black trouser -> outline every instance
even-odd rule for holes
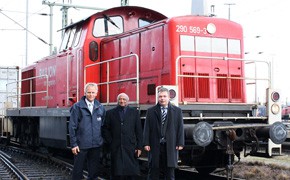
[[[148,180],[159,180],[159,177],[160,171],[163,172],[164,179],[167,180],[174,180],[175,178],[175,168],[171,167],[167,167],[167,157],[166,144],[160,144],[160,149],[159,164],[159,168],[155,168],[149,167]]]
[[[100,147],[96,147],[98,148],[82,149],[80,149],[80,152],[76,155],[74,157],[74,161],[73,174],[72,179],[75,180],[79,180],[83,178],[83,174],[84,164],[87,159],[88,177],[88,179],[97,179],[98,177],[100,165]]]

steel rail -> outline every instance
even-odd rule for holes
[[[0,152],[0,159],[9,169],[13,171],[13,172],[17,177],[17,179],[24,180],[29,180],[29,178],[18,169],[9,159],[6,154],[1,151]]]

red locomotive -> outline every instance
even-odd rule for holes
[[[180,154],[181,165],[194,166],[199,172],[208,173],[219,167],[231,167],[235,155],[239,157],[242,150],[247,155],[253,155],[259,150],[261,145],[266,144],[266,151],[271,157],[273,148],[281,152],[281,144],[285,139],[287,135],[285,127],[281,123],[281,107],[279,103],[279,93],[270,88],[267,90],[266,115],[257,117],[255,114],[258,108],[256,104],[248,104],[246,98],[246,91],[247,77],[245,73],[245,65],[243,43],[243,31],[241,25],[228,20],[216,18],[190,15],[186,16],[169,18],[155,11],[140,7],[124,6],[110,9],[97,13],[83,20],[66,27],[59,53],[46,57],[23,69],[22,74],[20,97],[20,107],[7,110],[7,114],[2,131],[11,140],[15,140],[23,144],[61,148],[69,148],[68,131],[69,108],[84,95],[84,84],[88,82],[95,82],[99,84],[99,100],[108,109],[116,104],[116,95],[124,91],[130,96],[130,104],[140,110],[140,117],[144,120],[147,108],[156,103],[156,91],[161,85],[170,88],[172,103],[182,108],[184,117],[186,146]]]

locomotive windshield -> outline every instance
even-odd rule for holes
[[[181,50],[184,51],[194,51],[198,52],[217,53],[223,53],[228,54],[226,53],[233,54],[240,54],[241,52],[240,40],[232,39],[219,38],[203,37],[195,36],[181,35],[180,38]]]
[[[119,34],[123,32],[124,31],[123,26],[123,19],[119,16],[110,17],[106,15],[102,15],[105,17],[96,19],[95,23],[94,24],[93,31],[93,35],[96,37],[106,36]]]

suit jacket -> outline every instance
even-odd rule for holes
[[[139,113],[137,110],[127,106],[123,119],[121,119],[121,109],[118,105],[117,107],[107,111],[105,120],[103,128],[103,136],[105,140],[110,146],[111,158],[112,161],[111,166],[113,175],[117,176],[124,175],[135,175],[139,174],[139,164],[138,160],[135,156],[135,150],[137,149],[142,150],[142,128]]]
[[[183,121],[182,112],[180,108],[173,105],[172,106],[169,102],[167,116],[168,116],[167,121],[167,127],[165,136],[166,140],[167,160],[167,167],[177,167],[178,159],[178,150],[176,150],[176,146],[184,146],[184,136]],[[161,112],[160,105],[158,104],[148,109],[145,122],[143,134],[144,139],[142,144],[145,146],[150,146],[151,150],[148,154],[149,165],[150,163],[152,167],[158,168],[159,166],[160,145],[161,133]]]

